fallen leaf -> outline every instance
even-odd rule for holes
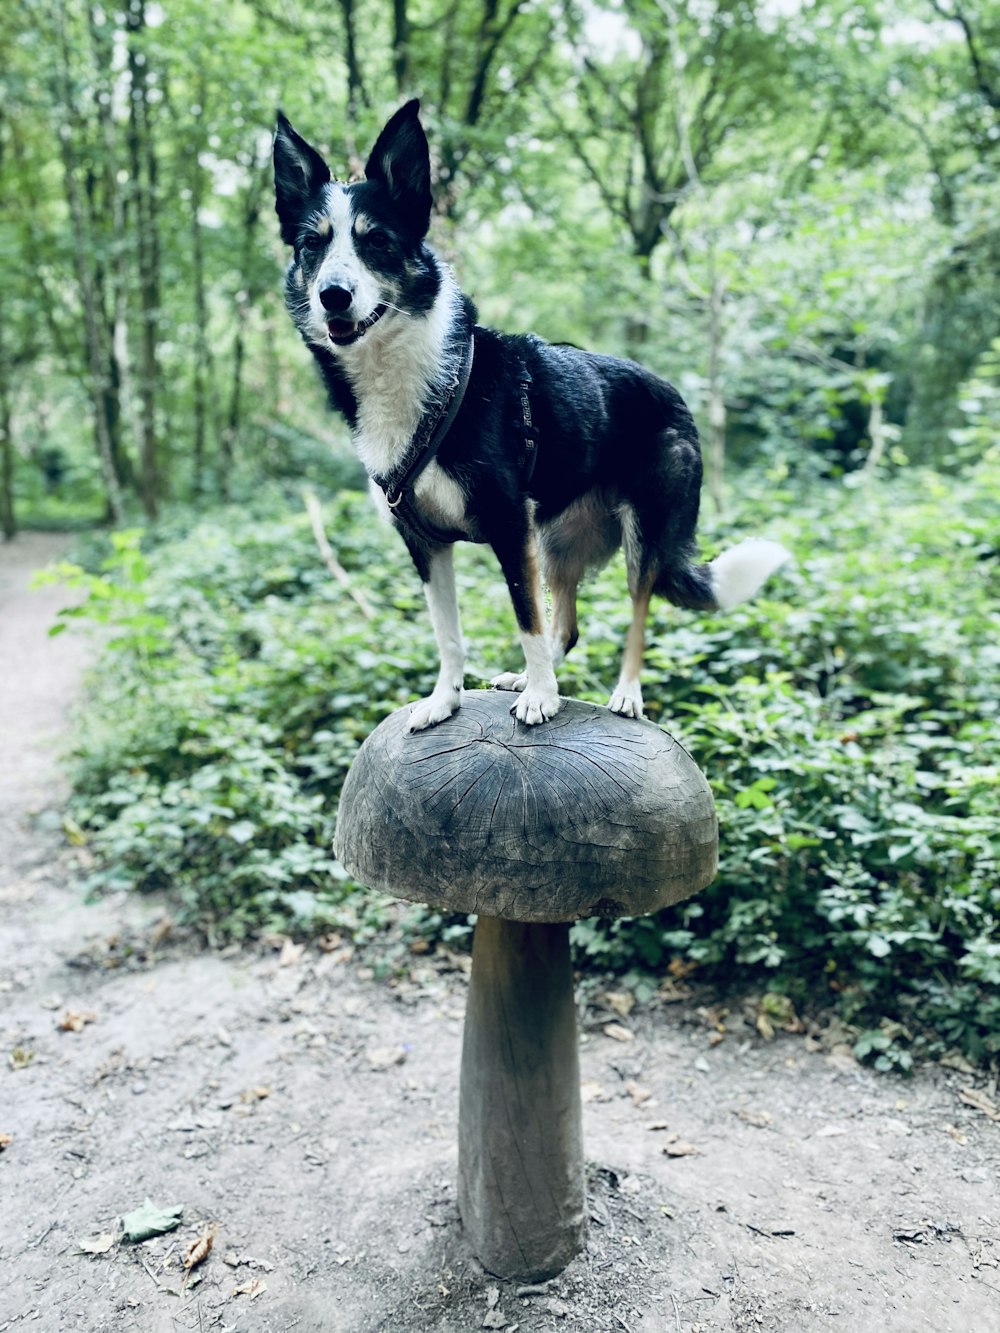
[[[116,1241],[112,1233],[103,1233],[95,1237],[85,1239],[78,1242],[78,1249],[80,1253],[97,1256],[107,1254],[113,1247]]]
[[[773,1023],[789,1033],[800,1034],[805,1031],[805,1026],[796,1014],[792,1003],[788,996],[773,992],[766,992],[761,1001],[761,1013],[767,1016]]]
[[[134,1242],[142,1241],[156,1235],[164,1234],[175,1229],[179,1225],[184,1208],[183,1204],[160,1207],[147,1198],[142,1206],[123,1216],[124,1239]]]
[[[959,1094],[960,1100],[967,1105],[980,1111],[993,1121],[1000,1121],[1000,1108],[984,1091],[976,1089],[960,1089]]]
[[[86,835],[82,829],[73,819],[68,816],[64,816],[62,822],[63,830],[70,844],[75,847],[81,847],[86,845],[87,841]]]
[[[641,1106],[651,1098],[652,1094],[651,1089],[642,1086],[633,1080],[627,1080],[624,1086],[627,1093],[636,1107]]]
[[[734,1111],[735,1115],[746,1123],[754,1127],[761,1128],[765,1128],[771,1125],[772,1121],[772,1115],[765,1111],[755,1111],[748,1108],[741,1108]]]
[[[58,1030],[69,1032],[81,1032],[87,1024],[96,1022],[96,1014],[90,1011],[76,1012],[78,1011],[67,1010],[62,1020],[58,1025]]]
[[[252,1300],[257,1298],[267,1290],[267,1286],[263,1279],[257,1278],[252,1278],[234,1288],[233,1297],[240,1295],[247,1295]]]
[[[289,938],[285,938],[278,960],[279,967],[285,967],[294,965],[300,962],[305,951],[305,945],[296,943]]]
[[[659,999],[665,1003],[677,1003],[689,998],[692,992],[689,987],[679,984],[671,978],[666,978],[661,982],[657,992]]]
[[[489,1309],[482,1322],[481,1327],[490,1330],[501,1330],[509,1327],[509,1321],[500,1309]]]
[[[317,941],[319,949],[325,953],[331,953],[340,948],[344,942],[342,935],[334,932],[321,935]]]
[[[216,1223],[211,1225],[204,1233],[189,1244],[182,1260],[182,1266],[189,1271],[202,1262],[211,1251],[218,1228]]]
[[[622,1018],[627,1018],[634,1007],[635,997],[630,992],[616,991],[609,991],[601,994],[598,998]]]
[[[967,1144],[967,1135],[957,1127],[951,1124],[945,1124],[942,1130],[955,1140],[954,1141],[961,1145]]]
[[[11,1135],[4,1133],[0,1133],[0,1152],[9,1147],[13,1140]]]
[[[689,1142],[683,1140],[676,1134],[671,1134],[662,1152],[669,1157],[675,1158],[693,1155],[698,1155],[699,1151],[697,1147]]]
[[[240,1101],[246,1104],[251,1104],[265,1099],[272,1095],[272,1087],[264,1085],[257,1085],[245,1090],[240,1095]]]
[[[761,1037],[768,1041],[773,1040],[775,1035],[775,1028],[768,1015],[762,1011],[757,1015],[755,1024],[758,1032]]]
[[[586,1104],[592,1102],[606,1102],[610,1100],[610,1096],[599,1082],[589,1080],[581,1082],[580,1089],[581,1101]]]
[[[33,1061],[35,1057],[35,1052],[31,1050],[21,1047],[16,1047],[10,1052],[9,1060],[12,1070],[19,1071],[28,1067]]]
[[[174,922],[168,915],[159,920],[151,930],[149,940],[151,947],[154,949],[158,948],[172,933],[174,929]]]
[[[401,1064],[406,1060],[406,1051],[402,1046],[395,1047],[385,1047],[369,1049],[365,1054],[370,1068],[374,1070],[385,1070],[393,1066]]]
[[[604,1025],[603,1030],[604,1034],[609,1037],[620,1042],[631,1042],[634,1038],[632,1031],[617,1023],[612,1022]]]
[[[941,1067],[952,1069],[965,1074],[975,1074],[976,1068],[959,1051],[949,1051],[938,1062]]]

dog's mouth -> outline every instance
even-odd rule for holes
[[[327,321],[328,334],[332,342],[338,346],[348,346],[359,340],[373,325],[377,323],[386,312],[387,308],[386,304],[379,304],[369,317],[359,322],[343,319],[331,319]]]

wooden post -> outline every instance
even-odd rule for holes
[[[498,1276],[540,1281],[556,1275],[584,1247],[587,1228],[576,1022],[568,925],[520,923],[480,916],[475,931],[472,969],[465,1023],[460,1086],[458,1196],[460,1215],[473,1250],[488,1271]]]
[[[709,884],[716,870],[717,827],[710,786],[683,747],[650,722],[620,717],[594,705],[568,700],[554,720],[530,729],[511,718],[509,694],[467,692],[459,713],[432,729],[408,734],[409,708],[392,713],[364,742],[344,783],[334,845],[342,865],[361,883],[444,910],[478,914],[462,1056],[459,1125],[459,1209],[470,1245],[486,1269],[501,1277],[542,1280],[559,1272],[586,1244],[586,1218],[577,1041],[568,924],[586,916],[634,916],[674,904]]]

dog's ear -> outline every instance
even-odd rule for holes
[[[427,139],[418,116],[420,102],[415,99],[408,102],[395,113],[379,135],[365,168],[366,179],[384,185],[394,203],[417,235],[422,238],[428,230],[432,203],[430,183],[430,163]]]
[[[288,244],[293,244],[296,236],[297,224],[306,205],[331,178],[330,170],[321,155],[296,132],[286,117],[279,110],[273,145],[273,157],[275,178],[276,210],[280,223],[282,239]]]

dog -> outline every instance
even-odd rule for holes
[[[412,733],[442,722],[460,708],[465,659],[451,555],[455,540],[491,545],[508,584],[526,669],[498,676],[493,686],[518,693],[510,712],[529,727],[553,718],[561,707],[555,670],[578,639],[576,596],[581,579],[623,547],[633,611],[619,677],[608,708],[628,718],[644,714],[640,681],[648,609],[653,594],[692,610],[722,611],[753,595],[788,554],[774,541],[746,540],[708,564],[698,562],[695,539],[702,471],[698,434],[691,414],[675,387],[634,362],[478,326],[476,308],[426,242],[432,208],[429,147],[415,99],[392,115],[376,140],[360,182],[337,183],[324,159],[279,111],[273,146],[276,207],[282,240],[293,248],[285,283],[286,304],[325,381],[332,405],[347,419],[377,507],[400,531],[423,585],[441,660],[432,694],[413,706],[407,727]],[[551,624],[545,624],[542,582],[551,590]]]

